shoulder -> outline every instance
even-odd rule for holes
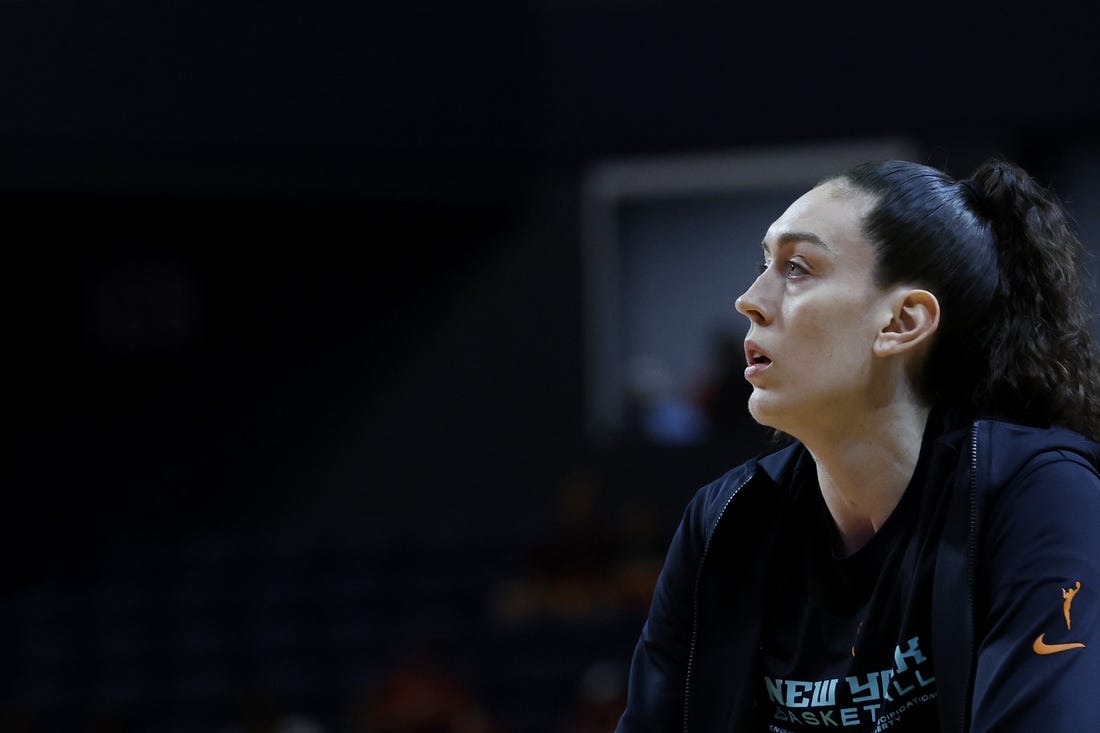
[[[1074,432],[1061,428],[1036,428],[995,421],[980,421],[976,426],[979,486],[985,491],[984,501],[988,507],[988,534],[994,547],[1007,552],[1009,543],[1029,547],[1047,546],[1066,541],[1100,550],[1094,528],[1100,521],[1100,474],[1097,469],[1097,445]]]
[[[1034,427],[996,420],[980,420],[974,424],[974,450],[971,459],[984,487],[998,493],[1010,487],[1045,476],[1070,474],[1084,477],[1090,473],[1095,478],[1100,460],[1100,446],[1077,433],[1063,427]]]

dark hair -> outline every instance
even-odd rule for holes
[[[920,386],[930,399],[947,402],[977,414],[1002,417],[1028,424],[1059,424],[1100,439],[1100,372],[1081,286],[1085,254],[1061,204],[1019,167],[1002,160],[991,160],[980,166],[968,180],[955,181],[938,169],[910,162],[892,161],[862,164],[836,176],[878,198],[863,222],[863,231],[876,249],[876,279],[880,285],[910,282],[934,293],[941,304],[940,328],[926,358]]]

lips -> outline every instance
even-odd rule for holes
[[[759,374],[767,369],[771,365],[772,360],[768,354],[757,344],[751,340],[745,340],[745,350],[747,366],[745,373],[745,378],[748,379]]]

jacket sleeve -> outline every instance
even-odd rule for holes
[[[1100,478],[1080,459],[1050,453],[1015,478],[988,510],[979,560],[976,637],[977,655],[970,729],[972,733],[1066,733],[1097,729],[1100,709]]]
[[[663,567],[656,584],[648,617],[635,648],[630,668],[626,708],[616,728],[616,733],[665,733],[681,729],[688,659],[692,640],[695,584],[706,538],[705,519],[710,486],[700,490],[689,504],[671,542]]]

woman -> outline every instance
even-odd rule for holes
[[[1015,165],[993,160],[964,182],[917,163],[892,161],[862,165],[822,183],[794,202],[765,234],[762,272],[736,305],[750,323],[745,345],[750,412],[756,420],[796,439],[739,467],[697,492],[674,536],[631,667],[628,703],[618,731],[799,731],[834,728],[850,731],[1100,731],[1100,482],[1094,438],[1100,435],[1100,378],[1081,292],[1083,254],[1059,204]]]

